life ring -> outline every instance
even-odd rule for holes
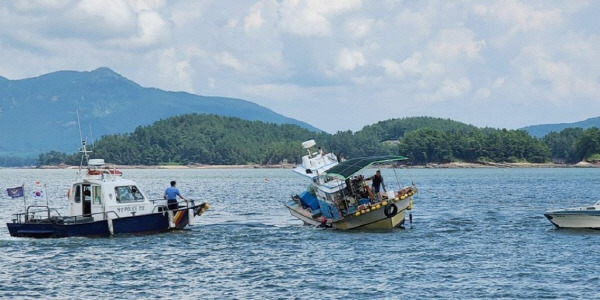
[[[389,203],[386,207],[385,205],[384,213],[386,217],[390,218],[394,216],[398,213],[398,207],[393,203]]]

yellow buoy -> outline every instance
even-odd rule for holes
[[[378,203],[376,206],[376,209],[380,209],[381,207],[380,203],[379,205]]]
[[[366,210],[367,213],[371,211],[371,209],[369,208],[367,209]]]
[[[367,212],[365,210],[361,210],[360,212],[361,214],[365,214]]]
[[[361,215],[361,214],[358,210],[355,214],[356,217],[357,215],[357,217]]]
[[[381,205],[384,206],[385,206],[389,203],[387,201],[383,201]]]

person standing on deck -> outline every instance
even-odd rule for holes
[[[188,200],[181,195],[179,191],[175,186],[176,186],[176,181],[171,181],[170,184],[171,186],[165,190],[164,197],[164,199],[167,199],[168,209],[171,210],[176,210],[178,207],[177,201],[177,197],[179,197],[187,202]]]
[[[373,192],[377,195],[379,194],[380,190],[380,185],[383,189],[385,193],[386,191],[386,190],[383,177],[382,176],[380,170],[377,170],[375,175],[374,175],[366,179],[368,180],[372,180],[372,186]]]

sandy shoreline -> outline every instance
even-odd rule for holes
[[[475,163],[453,162],[454,163],[436,164],[418,165],[400,166],[400,168],[430,168],[434,169],[465,168],[600,168],[600,163],[581,162],[576,164],[537,163]],[[107,164],[110,168],[127,169],[292,169],[297,166],[293,164],[263,165],[208,165],[196,164],[183,166],[171,165],[160,165],[156,166],[138,165],[117,165]],[[59,166],[42,166],[38,169],[77,169],[77,166],[57,165]],[[19,167],[23,169],[34,169],[38,167]]]

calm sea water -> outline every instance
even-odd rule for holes
[[[190,230],[146,236],[122,236],[106,238],[27,239],[10,237],[4,224],[0,229],[0,298],[121,299],[151,298],[234,299],[315,299],[532,298],[600,298],[600,274],[596,268],[600,232],[589,230],[557,230],[542,216],[546,209],[591,204],[600,198],[600,169],[436,169],[396,170],[398,176],[408,176],[420,190],[415,199],[412,227],[378,232],[343,232],[307,227],[291,216],[282,204],[289,196],[302,190],[307,184],[289,170],[269,169],[234,170],[124,170],[124,176],[137,181],[150,197],[160,197],[170,180],[176,180],[183,195],[198,200],[209,200],[211,207]],[[66,209],[67,186],[75,177],[75,170],[26,170],[0,169],[0,220],[10,222],[11,214],[23,210],[23,200],[9,200],[3,188],[24,184],[28,187],[38,180],[46,184],[51,205]],[[393,170],[382,170],[388,186],[397,186]]]

